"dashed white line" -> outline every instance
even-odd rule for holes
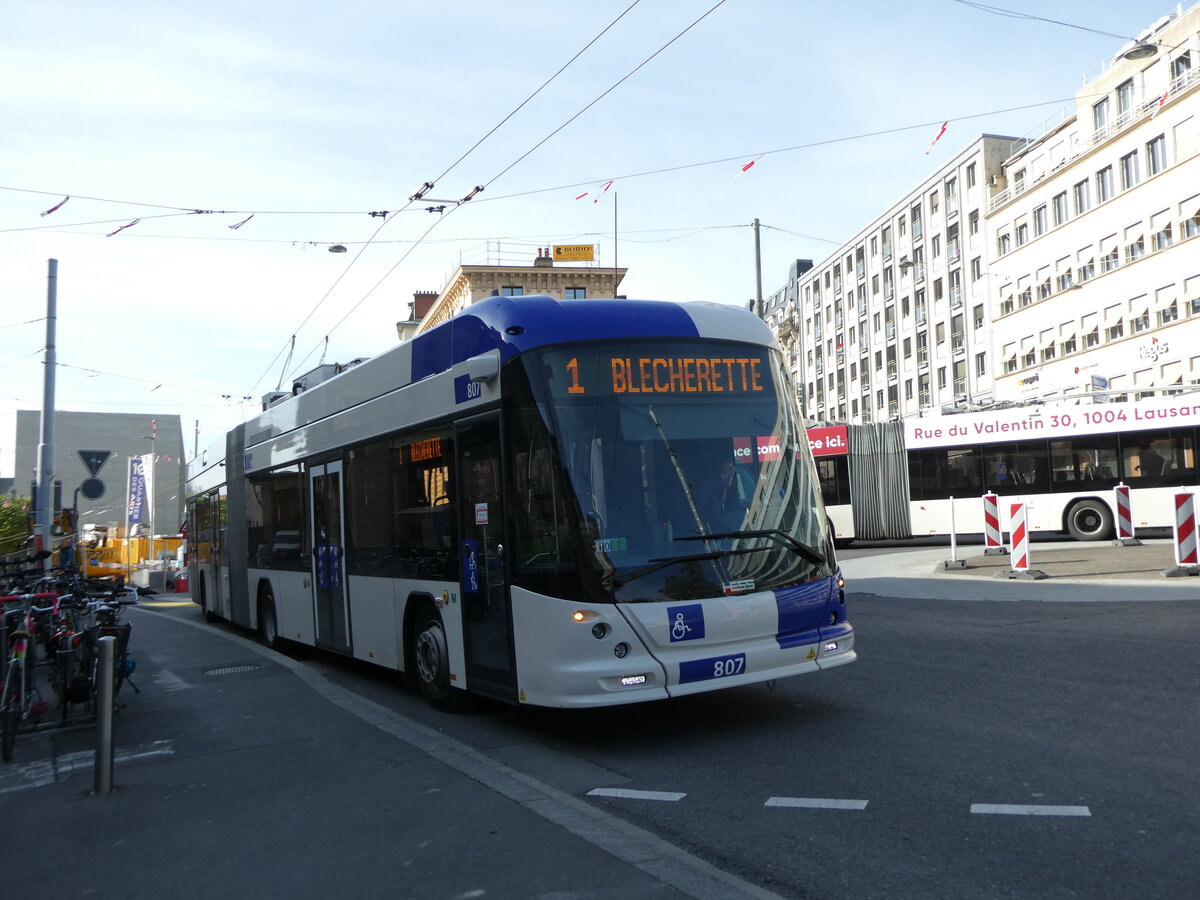
[[[1011,815],[1090,817],[1090,809],[1086,806],[1058,806],[1036,805],[1000,804],[985,804],[977,803],[971,805],[970,810],[972,814]]]
[[[686,797],[686,793],[638,790],[615,788],[597,788],[588,792],[588,796],[599,796],[629,799],[635,799],[668,802],[676,802]]]
[[[819,809],[854,810],[863,810],[868,806],[868,800],[822,798],[776,797],[771,797],[763,804],[768,807],[781,807]]]

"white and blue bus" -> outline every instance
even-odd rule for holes
[[[341,370],[312,373],[188,469],[190,592],[206,613],[257,630],[264,642],[297,641],[407,673],[436,708],[455,709],[469,693],[548,707],[590,707],[666,698],[816,671],[856,660],[853,635],[812,458],[776,342],[766,325],[744,309],[719,304],[497,296],[379,356]]]

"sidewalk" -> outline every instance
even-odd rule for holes
[[[657,837],[333,683],[315,670],[220,627],[202,624],[199,610],[184,595],[160,595],[161,606],[129,610],[139,695],[122,689],[123,708],[115,718],[114,792],[94,796],[95,726],[18,737],[13,762],[0,765],[0,853],[7,899],[76,894],[136,898],[240,896],[336,897],[367,896],[428,898],[557,896],[579,898],[774,897],[721,871]]]
[[[839,559],[847,582],[847,592],[909,598],[983,600],[1067,600],[1071,601],[1200,600],[1200,576],[1167,577],[1164,573],[1175,568],[1174,547],[1171,540],[1149,540],[1138,546],[1120,546],[1110,542],[1033,542],[1030,547],[1030,569],[1045,573],[1045,579],[1008,579],[1011,564],[1008,554],[986,556],[979,544],[957,549],[957,558],[966,564],[964,568],[946,568],[951,556],[950,546]]]

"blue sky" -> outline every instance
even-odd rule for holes
[[[190,455],[196,421],[203,448],[257,409],[258,396],[317,363],[377,354],[391,346],[414,290],[440,290],[459,262],[484,263],[487,243],[531,259],[540,244],[596,242],[603,263],[616,262],[630,269],[622,290],[631,297],[745,303],[755,291],[751,220],[762,221],[763,292],[781,287],[791,259],[824,257],[980,133],[1025,135],[1056,115],[1123,40],[1077,28],[991,14],[952,0],[844,5],[758,0],[602,0],[590,3],[388,2],[126,2],[115,6],[64,0],[8,7],[0,46],[0,287],[0,474],[13,475],[14,410],[41,407],[47,258],[58,258],[58,408],[181,414]],[[1001,7],[1131,37],[1174,6],[1012,0]],[[477,184],[487,190],[446,216],[401,207],[425,180],[438,181],[430,197],[457,199]],[[609,30],[465,158],[467,152],[619,16]],[[575,196],[615,179],[598,204]],[[297,350],[286,371],[281,353],[295,333]],[[951,124],[931,153],[924,153],[944,119]]]

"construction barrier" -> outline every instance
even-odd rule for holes
[[[1029,572],[1029,536],[1026,519],[1026,504],[1017,502],[1010,507],[1010,525],[1011,539],[1010,562],[1011,567],[1014,572]]]
[[[998,496],[993,493],[988,493],[983,496],[985,554],[1003,552],[999,519],[998,504]]]
[[[1200,565],[1200,555],[1198,555],[1195,510],[1195,499],[1193,493],[1181,493],[1174,494],[1175,515],[1173,524],[1174,534],[1174,545],[1176,565],[1180,567]]]
[[[1135,536],[1132,520],[1130,488],[1122,483],[1118,483],[1114,489],[1116,514],[1116,539],[1114,543],[1124,546],[1140,545],[1141,543]]]

